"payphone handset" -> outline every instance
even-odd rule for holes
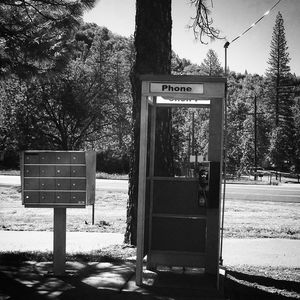
[[[210,174],[209,173],[210,167],[209,162],[205,163],[201,163],[199,164],[198,173],[198,178],[199,182],[198,187],[198,204],[200,207],[204,207],[207,205],[209,188],[209,178]]]

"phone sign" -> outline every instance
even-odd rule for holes
[[[200,83],[195,84],[191,83],[190,84],[182,83],[150,83],[150,92],[158,93],[179,94],[202,94],[204,93],[204,89],[203,84],[198,84]]]

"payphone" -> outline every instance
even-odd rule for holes
[[[201,163],[197,171],[199,180],[198,202],[198,205],[201,206],[206,206],[207,204],[208,199],[209,185],[210,171],[209,164]]]
[[[200,162],[197,167],[197,171],[199,183],[198,202],[199,206],[201,206],[209,208],[218,207],[218,192],[215,188],[220,181],[220,162],[208,161]]]
[[[223,131],[223,121],[225,86],[226,79],[219,77],[207,77],[183,75],[142,75],[141,80],[142,84],[140,136],[138,207],[136,285],[143,285],[143,270],[145,266],[143,262],[146,260],[146,268],[155,271],[161,266],[192,268],[200,268],[206,274],[213,277],[216,286],[218,286],[219,275],[220,217],[221,176]],[[207,161],[198,162],[194,171],[195,176],[157,176],[154,169],[155,155],[156,110],[160,107],[181,107],[204,108],[209,109],[209,136]]]

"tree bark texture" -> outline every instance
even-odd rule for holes
[[[171,0],[136,0],[136,16],[135,39],[134,43],[136,54],[135,65],[134,65],[130,76],[132,87],[133,107],[132,111],[133,131],[129,179],[129,198],[127,206],[127,226],[125,236],[125,242],[136,246],[137,218],[138,188],[139,145],[140,123],[140,118],[141,84],[139,76],[143,74],[170,74],[171,68],[171,30],[172,26],[171,13]],[[170,173],[171,165],[171,161],[170,157],[172,153],[170,146],[170,126],[171,115],[170,110],[165,108],[157,112],[156,151],[156,156],[157,160],[155,165],[161,167],[155,171],[161,175]]]

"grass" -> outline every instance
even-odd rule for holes
[[[104,172],[96,172],[96,178],[99,179],[103,179],[120,180],[128,180],[128,174],[111,174]],[[0,170],[0,175],[13,176],[20,176],[20,171],[18,170]]]
[[[18,170],[11,170],[7,169],[9,170],[0,170],[0,175],[14,176],[18,176],[20,175],[20,171]]]
[[[300,216],[300,203],[256,202],[232,200],[227,200],[225,208],[224,236],[238,238],[277,238],[300,239],[300,234],[299,222]],[[106,232],[110,232],[125,233],[126,221],[126,208],[128,196],[126,192],[115,192],[101,191],[97,190],[96,194],[95,215],[95,224],[92,226],[92,207],[90,206],[84,209],[67,209],[67,231]],[[44,209],[40,208],[24,208],[21,202],[20,187],[0,187],[0,230],[28,230],[49,231],[53,231],[53,209],[48,208]]]
[[[226,202],[225,211],[224,234],[225,237],[243,238],[279,238],[300,239],[300,229],[299,225],[300,213],[300,203],[261,202],[231,200]]]
[[[124,233],[126,224],[126,215],[127,193],[115,192],[112,193],[104,191],[98,192],[96,193],[95,216],[95,224],[92,226],[92,205],[84,209],[72,208],[67,209],[67,231],[107,232],[113,232]],[[30,230],[47,231],[53,231],[53,209],[49,208],[25,208],[21,203],[20,187],[0,187],[0,230],[19,230],[26,231]]]
[[[99,262],[103,261],[108,262],[122,262],[127,260],[127,259],[136,255],[136,248],[132,246],[124,244],[125,245],[113,245],[103,248],[100,250],[91,251],[88,253],[66,253],[66,261],[75,261],[90,262],[95,261]],[[18,262],[18,263],[27,261],[44,262],[53,261],[53,251],[49,252],[43,251],[44,252],[34,251],[21,252],[19,251],[14,251],[10,252],[0,252],[0,264],[9,263],[9,262],[14,263]]]
[[[111,174],[103,172],[97,172],[96,174],[96,178],[99,179],[104,179],[121,180],[128,180],[128,174]]]

